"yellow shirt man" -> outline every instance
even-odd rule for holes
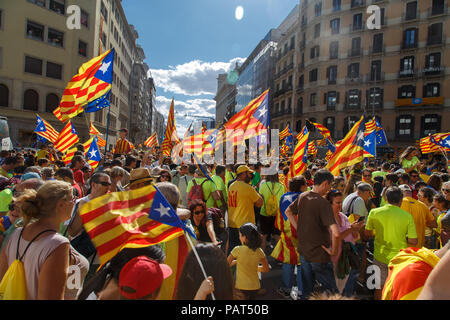
[[[405,210],[412,215],[415,224],[418,241],[417,248],[423,248],[425,241],[425,231],[426,227],[430,222],[434,221],[434,217],[428,207],[423,203],[411,197],[404,197],[402,201],[401,209]]]
[[[254,205],[261,197],[251,185],[242,181],[237,180],[231,184],[228,193],[228,226],[232,228],[238,228],[244,224],[248,222],[255,223]]]

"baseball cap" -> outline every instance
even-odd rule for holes
[[[411,188],[409,188],[411,187],[405,184],[403,184],[399,186],[399,187],[402,192],[409,191],[407,192],[412,192]]]
[[[156,261],[146,256],[138,256],[129,261],[122,269],[119,275],[119,289],[122,296],[128,299],[139,299],[151,294],[161,287],[163,280],[169,277],[172,273],[172,269],[166,264],[160,264]],[[125,291],[125,287],[130,289],[126,290]],[[135,291],[132,293],[128,291]]]
[[[41,178],[39,174],[35,172],[30,172],[26,173],[22,176],[21,181],[24,181],[35,178],[39,179]]]
[[[254,173],[254,171],[249,168],[249,167],[245,165],[242,165],[238,167],[236,172],[237,174],[238,175],[242,173],[247,172],[247,171],[251,173]]]

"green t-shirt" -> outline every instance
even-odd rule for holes
[[[403,169],[407,169],[412,167],[417,164],[417,163],[421,161],[415,156],[410,160],[404,159],[403,159],[401,164]]]
[[[215,183],[216,187],[217,190],[222,191],[222,193],[224,197],[225,202],[227,202],[227,192],[225,184],[223,180],[220,176],[214,175],[213,174],[212,178]],[[219,207],[223,205],[222,201],[218,199],[217,204]]]
[[[381,176],[382,176],[384,179],[389,172],[380,171],[376,171],[372,173],[372,180],[374,177]]]
[[[371,210],[367,219],[366,230],[371,230],[375,231],[374,250],[374,258],[382,263],[389,264],[390,260],[399,253],[400,249],[408,248],[406,237],[412,239],[417,238],[416,230],[413,218],[410,214],[399,207],[387,203],[385,206]]]
[[[194,185],[193,181],[195,179],[196,183],[199,185],[203,183],[202,188],[204,196],[206,200],[206,204],[207,208],[211,208],[215,207],[215,202],[213,197],[211,193],[215,191],[216,191],[216,187],[214,183],[206,178],[195,178],[189,182],[186,191],[188,196],[191,189]],[[204,183],[202,182],[206,180],[208,180]]]
[[[276,195],[278,203],[279,203],[282,196],[285,192],[285,188],[284,187],[281,183],[263,182],[260,187],[259,193],[263,196],[264,204],[261,208],[260,213],[261,215],[266,216],[267,216],[265,206],[266,201],[268,200],[272,193]]]

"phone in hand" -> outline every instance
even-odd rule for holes
[[[357,222],[360,223],[358,222],[363,222],[364,221],[366,217],[365,216],[361,216],[358,220]]]

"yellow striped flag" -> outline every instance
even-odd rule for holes
[[[311,141],[310,143],[309,141],[308,150],[308,155],[313,155],[317,154],[316,141]]]
[[[111,49],[83,64],[78,70],[78,74],[73,77],[64,90],[59,107],[54,112],[55,116],[64,122],[73,117],[86,110],[84,108],[86,105],[90,109],[89,113],[96,111],[108,105],[108,95],[110,92],[112,84],[112,72],[114,61],[114,49]]]
[[[74,156],[74,155],[77,150],[77,148],[71,148],[63,155],[62,160],[67,166],[71,161]],[[89,149],[93,141],[94,136],[87,141],[84,143],[83,144],[85,152],[87,152]]]
[[[364,117],[361,118],[353,127],[348,133],[339,145],[336,145],[336,150],[330,159],[326,167],[334,176],[340,175],[340,170],[355,164],[364,160],[364,140],[365,136],[364,134],[365,130]]]
[[[389,273],[382,292],[382,300],[416,300],[421,292],[426,281],[430,273],[440,260],[432,250],[425,248],[407,248],[402,250],[389,262]]]
[[[99,139],[98,140],[97,142],[99,147],[105,147],[106,145],[106,141],[99,136],[95,136]]]
[[[178,137],[176,129],[174,113],[174,100],[173,98],[170,108],[167,123],[165,135],[164,139],[162,143],[162,150],[163,154],[167,156],[171,156],[171,151],[175,145],[176,144],[180,143],[180,139]]]
[[[441,148],[445,150],[443,151],[450,152],[450,148],[445,148],[441,146],[441,147],[437,144],[432,142],[433,138],[437,143],[440,143],[441,139],[448,137],[448,133],[435,133],[437,134],[430,135],[421,139],[420,140],[420,147],[422,154],[426,154],[430,153],[441,152]]]
[[[59,134],[47,121],[42,118],[37,114],[36,113],[37,121],[37,126],[34,132],[38,135],[55,144],[58,139]]]
[[[331,134],[328,128],[327,128],[321,124],[312,122],[308,120],[308,121],[316,127],[319,131],[323,137],[323,138],[328,139],[332,142],[331,138]]]
[[[90,129],[89,133],[91,134],[89,135],[101,135],[101,134],[98,129],[94,126],[92,122],[91,121]]]
[[[69,120],[64,128],[61,132],[58,137],[58,139],[55,145],[55,149],[59,150],[60,152],[64,153],[68,150],[76,143],[79,141],[78,135],[70,120]]]
[[[288,181],[293,178],[302,174],[306,170],[307,166],[308,143],[309,135],[310,134],[306,126],[305,126],[301,133],[296,146],[291,160],[290,169],[288,175]]]
[[[85,229],[96,248],[101,266],[106,263],[124,248],[136,248],[145,247],[168,241],[183,235],[185,231],[193,233],[179,218],[174,210],[159,190],[155,186],[151,185],[139,189],[121,192],[110,193],[92,200],[81,206],[80,215]]]
[[[144,145],[150,148],[157,146],[158,146],[158,143],[157,134],[155,131],[144,143]]]
[[[282,140],[291,134],[290,128],[288,124],[284,130],[280,132],[279,137],[280,140]]]
[[[251,137],[260,136],[267,131],[269,124],[269,103],[268,96],[269,90],[265,90],[260,96],[253,100],[242,110],[233,116],[224,126],[225,130],[227,131],[226,140],[233,142],[233,145],[241,145],[246,139],[250,139]]]
[[[365,134],[368,135],[375,131],[376,129],[376,122],[374,117],[373,119],[367,122],[366,122],[365,126],[366,126],[365,130]]]

